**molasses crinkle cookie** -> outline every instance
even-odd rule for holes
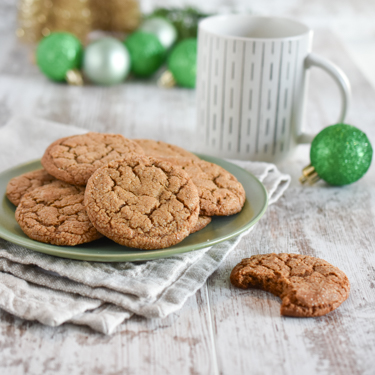
[[[232,271],[230,278],[233,285],[242,288],[256,288],[270,292],[282,299],[281,315],[300,317],[314,317],[324,315],[335,309],[348,298],[350,287],[348,278],[341,270],[322,259],[306,255],[284,253],[276,254],[255,255],[240,262]]]
[[[169,247],[181,241],[188,236],[197,223],[199,212],[199,199],[197,189],[188,175],[180,168],[175,166],[168,162],[151,157],[133,154],[123,159],[113,161],[97,170],[88,181],[85,194],[85,204],[90,219],[99,232],[122,245],[143,249],[157,249]]]
[[[20,202],[21,198],[27,193],[33,190],[38,187],[50,184],[53,182],[56,183],[56,178],[52,176],[44,169],[28,172],[19,176],[12,178],[9,182],[6,189],[6,194],[9,200],[17,207]]]
[[[101,235],[90,222],[83,203],[84,199],[84,187],[74,186],[60,181],[55,183],[36,188],[23,196],[16,210],[15,217],[22,230],[28,237],[41,242],[57,245],[73,246],[92,241],[101,237]]]
[[[109,162],[109,161],[125,157],[130,153],[144,154],[143,149],[136,143],[118,134],[106,134],[91,132],[81,135],[77,135],[59,139],[51,144],[46,150],[41,161],[47,172],[58,179],[74,185],[85,185],[92,174],[95,170]]]
[[[158,141],[147,139],[133,139],[139,146],[141,146],[147,156],[162,157],[182,157],[191,159],[196,160],[200,160],[199,157],[188,151],[178,146],[167,143],[162,141]]]
[[[207,226],[212,220],[212,218],[208,216],[203,216],[199,215],[198,220],[195,226],[191,231],[190,234],[192,234],[201,230]]]
[[[246,193],[241,183],[230,173],[220,166],[203,160],[194,160],[187,158],[168,157],[170,158],[161,158],[170,162],[175,165],[179,166],[190,176],[197,187],[200,199],[200,214],[207,216],[226,216],[235,214],[241,211],[246,199]]]

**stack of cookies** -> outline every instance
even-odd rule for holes
[[[44,169],[27,173],[12,179],[7,185],[7,196],[11,202],[17,206],[16,219],[24,233],[34,240],[57,245],[72,246],[92,241],[105,236],[122,245],[146,250],[165,248],[178,243],[189,235],[203,228],[210,223],[212,216],[223,216],[232,215],[241,211],[245,201],[245,190],[235,177],[218,165],[201,160],[195,155],[177,146],[151,140],[130,140],[121,135],[92,133],[73,136],[57,140],[48,147],[41,161]]]

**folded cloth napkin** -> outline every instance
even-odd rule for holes
[[[208,248],[157,260],[138,262],[102,263],[73,260],[55,257],[33,251],[0,239],[0,308],[17,316],[29,320],[36,320],[46,325],[55,326],[68,322],[88,326],[95,330],[109,335],[125,320],[136,314],[151,318],[164,317],[180,309],[186,300],[200,288],[247,232],[239,236]],[[41,157],[47,146],[58,138],[87,132],[86,130],[36,119],[17,117],[0,129],[0,172],[15,165]],[[255,175],[262,181],[268,192],[270,204],[274,203],[283,193],[290,183],[290,176],[280,173],[274,165],[266,163],[237,161],[232,161]]]

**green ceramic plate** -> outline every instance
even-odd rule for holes
[[[105,238],[86,244],[73,247],[59,246],[41,243],[28,238],[19,227],[14,217],[15,207],[5,196],[7,182],[14,177],[33,170],[41,168],[40,160],[17,166],[0,174],[0,196],[2,200],[0,210],[0,237],[14,243],[36,251],[60,257],[90,261],[113,262],[149,260],[166,257],[207,247],[226,240],[240,234],[255,224],[265,212],[267,207],[267,192],[259,180],[247,171],[233,164],[218,158],[202,155],[197,155],[203,159],[218,164],[234,175],[244,186],[247,198],[244,206],[241,212],[235,215],[227,217],[214,217],[211,223],[204,229],[189,236],[177,245],[162,250],[144,250],[134,249],[119,245],[110,240]]]

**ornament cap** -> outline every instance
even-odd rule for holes
[[[176,82],[172,73],[168,70],[162,74],[158,80],[158,86],[164,88],[168,88],[166,89],[173,88],[176,84]]]
[[[316,183],[316,182],[320,180],[320,178],[315,169],[310,163],[309,165],[304,168],[303,167],[302,175],[299,179],[299,181],[303,184],[307,183],[306,182],[310,185],[312,185]]]
[[[79,86],[83,86],[83,80],[81,72],[77,69],[72,69],[66,72],[66,80],[69,85]]]

